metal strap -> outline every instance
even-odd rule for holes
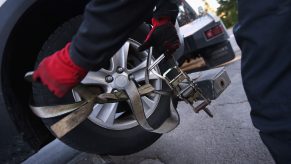
[[[67,134],[69,132],[85,120],[87,119],[87,118],[93,110],[93,108],[96,103],[96,97],[94,91],[96,91],[96,86],[94,90],[93,86],[80,85],[74,89],[77,91],[82,98],[85,99],[85,104],[81,106],[76,110],[60,120],[54,124],[50,127],[57,137],[60,138]]]
[[[93,99],[95,103],[101,104],[110,103],[115,103],[120,101],[124,101],[128,100],[128,97],[126,93],[121,91],[120,92],[112,93],[105,93],[97,95],[101,92],[98,87],[89,85],[90,86],[84,85],[79,85],[73,90],[76,91],[84,100],[82,101],[64,105],[44,106],[35,106],[30,103],[30,109],[32,110],[34,114],[41,118],[50,118],[59,116],[67,114],[72,112],[78,109],[84,105],[89,101]],[[149,93],[154,92],[154,88],[149,83],[138,88],[138,90],[141,95],[145,95]]]
[[[159,56],[148,68],[149,71],[153,70],[165,57],[165,55],[163,54]]]
[[[39,117],[44,118],[50,118],[67,114],[69,114],[54,124],[50,128],[58,138],[61,138],[85,120],[86,120],[92,111],[95,104],[98,103],[103,103],[123,101],[128,100],[128,95],[124,92],[110,93],[106,93],[98,95],[101,91],[96,86],[86,85],[80,85],[73,89],[79,94],[83,101],[65,105],[61,105],[49,106],[38,107],[30,105],[30,107],[35,114]],[[138,88],[138,93],[142,96],[153,92],[154,88],[149,83]]]
[[[160,95],[168,96],[172,96],[173,94],[173,92],[171,91],[159,90],[155,90],[152,92]]]
[[[92,111],[95,104],[93,101],[91,101],[81,107],[77,110],[71,113],[54,124],[50,127],[51,129],[55,134],[58,138],[62,138],[62,137],[73,129],[85,120],[86,120]]]
[[[30,108],[34,114],[41,118],[50,118],[60,116],[71,112],[77,109],[86,104],[86,102],[84,101],[80,101],[75,103],[63,105],[47,106],[40,107],[36,106],[30,105]]]
[[[178,113],[174,107],[171,99],[170,108],[170,116],[161,124],[159,128],[155,129],[150,125],[149,124],[147,120],[145,115],[140,93],[139,93],[137,88],[133,81],[130,81],[130,82],[126,88],[125,89],[126,92],[130,101],[131,101],[131,109],[137,121],[141,127],[148,131],[156,133],[166,133],[171,131],[176,128],[179,124],[180,120]]]

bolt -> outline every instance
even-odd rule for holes
[[[117,93],[119,91],[116,89],[112,89],[112,91],[113,93]]]
[[[118,66],[116,71],[118,72],[116,73],[122,73],[124,70],[124,68],[123,68],[119,66],[119,68]]]
[[[131,80],[135,79],[135,76],[132,74],[131,73],[128,77],[130,81]]]
[[[108,83],[110,83],[114,80],[112,76],[109,75],[105,77],[105,81]]]

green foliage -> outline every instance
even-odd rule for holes
[[[217,0],[220,5],[220,6],[217,10],[217,15],[220,16],[221,19],[224,23],[227,28],[231,27],[236,23],[238,19],[237,8],[237,1],[235,0]]]

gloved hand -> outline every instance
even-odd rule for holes
[[[162,17],[158,19],[152,17],[152,23],[153,27],[149,33],[148,34],[145,41],[138,49],[139,51],[143,51],[147,49],[152,46],[155,50],[156,51],[160,54],[164,53],[166,56],[171,54],[176,51],[175,50],[179,48],[180,44],[179,38],[178,37],[177,32],[172,22],[170,17]]]
[[[35,81],[39,81],[44,85],[53,93],[58,97],[62,97],[75,86],[80,83],[81,80],[85,77],[88,72],[88,71],[80,67],[73,62],[70,57],[69,52],[70,43],[68,43],[64,48],[56,52],[52,55],[43,59],[36,70],[35,71],[33,75],[33,80]]]

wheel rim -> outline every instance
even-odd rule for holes
[[[91,84],[98,85],[105,91],[103,92],[109,93],[116,89],[122,89],[126,86],[129,81],[128,79],[131,78],[135,79],[137,83],[141,85],[145,83],[145,78],[146,60],[148,55],[146,51],[142,52],[138,52],[137,49],[140,44],[135,41],[130,39],[123,45],[119,51],[117,51],[108,64],[108,68],[103,68],[96,72],[90,71],[81,83],[86,84]],[[123,130],[132,128],[138,125],[130,109],[129,101],[124,102],[103,104],[96,104],[93,109],[93,112],[89,115],[88,119],[97,125],[103,127],[107,129],[116,130]],[[147,118],[151,116],[155,110],[158,104],[160,99],[160,95],[156,94],[151,94],[151,95],[141,97],[145,113]],[[156,76],[152,73],[149,74],[150,83],[155,89],[160,90],[162,87],[162,81]],[[81,100],[77,93],[73,92],[73,95],[76,101]],[[154,68],[156,72],[160,73],[159,68]]]

